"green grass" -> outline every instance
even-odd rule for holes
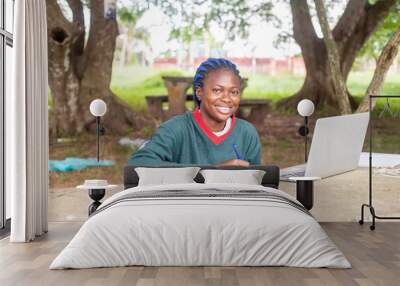
[[[300,89],[303,83],[304,77],[286,74],[270,76],[267,75],[257,74],[254,76],[244,73],[244,77],[248,78],[248,85],[244,91],[243,97],[250,98],[257,98],[270,99],[275,102],[281,99],[289,96],[293,94]]]
[[[114,67],[111,85],[111,90],[118,96],[129,104],[133,108],[137,110],[146,110],[146,105],[145,96],[150,95],[157,95],[166,94],[166,89],[161,77],[166,75],[173,76],[181,76],[186,74],[184,72],[176,70],[169,70],[159,71],[149,68],[133,66],[128,66],[121,69]]]
[[[159,95],[166,94],[167,92],[161,77],[165,75],[180,76],[192,76],[194,75],[185,71],[175,70],[165,70],[161,71],[145,67],[127,66],[122,68],[114,67],[111,86],[113,92],[135,109],[144,110],[146,107],[145,96],[150,95]],[[247,98],[261,98],[270,99],[275,102],[296,92],[301,87],[304,78],[302,76],[284,75],[269,76],[257,74],[255,77],[248,74],[242,75],[248,79],[248,85],[244,92],[243,96]],[[192,93],[191,88],[187,92]]]
[[[136,110],[146,110],[146,105],[145,96],[150,95],[161,95],[167,93],[161,76],[165,75],[186,76],[192,76],[192,74],[181,70],[157,70],[147,67],[128,66],[121,68],[114,67],[111,87],[112,91]],[[258,74],[254,76],[248,73],[242,75],[248,79],[248,85],[244,91],[243,97],[248,98],[256,98],[271,99],[274,104],[281,99],[292,95],[301,88],[304,80],[304,76],[299,76],[287,74],[273,75],[268,75]],[[349,76],[347,83],[350,92],[355,96],[357,101],[361,100],[369,84],[373,74],[372,72],[352,72]],[[382,92],[382,94],[400,94],[400,76],[391,74],[387,76]],[[379,100],[374,113],[379,114],[384,104],[384,100]],[[400,109],[395,102],[393,105],[395,110]]]
[[[348,88],[350,92],[356,99],[359,103],[363,98],[366,90],[373,76],[373,71],[369,72],[354,72],[350,74],[347,83]],[[398,75],[390,74],[386,78],[383,88],[381,92],[382,95],[400,95],[400,79]],[[373,111],[373,116],[378,117],[381,113],[387,100],[385,99],[378,99],[375,107]],[[395,114],[400,112],[400,99],[393,99],[389,101],[391,109]],[[384,113],[384,117],[390,117],[389,113]]]
[[[352,95],[360,97],[364,95],[367,88],[373,76],[373,72],[352,72],[349,76],[347,83],[348,89]],[[381,93],[387,95],[391,95],[400,94],[400,79],[399,75],[395,74],[389,74],[387,76]]]
[[[119,97],[130,105],[134,110],[146,110],[146,105],[145,96],[150,95],[162,95],[167,93],[165,86],[161,77],[165,75],[180,76],[194,76],[186,71],[178,70],[158,70],[148,67],[143,67],[131,65],[120,68],[116,66],[113,69],[111,85],[111,90]],[[304,80],[303,76],[286,74],[274,75],[269,75],[257,74],[253,76],[247,72],[242,75],[248,79],[248,84],[242,97],[249,98],[271,99],[274,104],[281,99],[292,95],[301,88]],[[361,101],[366,90],[373,75],[373,72],[352,72],[349,76],[347,83],[348,88],[351,94],[356,97],[356,101]],[[391,74],[386,77],[384,86],[381,93],[388,95],[400,94],[400,76]],[[379,100],[374,113],[379,114],[384,104],[384,100]],[[49,92],[49,107],[52,107],[52,99],[50,89]],[[394,110],[400,110],[398,104],[394,103]],[[191,88],[187,91],[191,94]]]

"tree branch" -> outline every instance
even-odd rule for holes
[[[375,31],[379,24],[387,15],[396,2],[396,0],[380,0],[373,5],[372,5],[367,2],[362,9],[363,13],[359,14],[359,18],[346,14],[345,18],[340,20],[337,26],[334,30],[334,37],[338,45],[339,53],[341,60],[341,68],[344,78],[346,79],[350,71],[357,53],[367,40],[371,34]],[[354,27],[350,35],[344,32],[347,28],[345,27]],[[354,0],[354,5],[356,5],[358,1],[365,1],[363,0]],[[349,6],[352,1],[349,1]]]
[[[394,60],[398,53],[400,41],[400,27],[392,36],[388,42],[385,46],[378,60],[376,68],[373,77],[369,86],[366,92],[363,100],[359,106],[356,112],[364,112],[369,110],[369,95],[379,95],[385,79],[387,73]],[[372,110],[375,106],[376,102],[376,98],[375,97],[372,102]]]
[[[365,22],[364,25],[366,25],[366,38],[365,40],[375,31],[379,24],[388,14],[390,9],[395,5],[397,0],[380,0],[373,5],[367,4],[365,8],[366,14]]]
[[[294,37],[297,43],[301,46],[306,46],[310,44],[310,41],[317,39],[317,35],[315,31],[314,27],[312,23],[308,5],[306,0],[290,0],[290,4],[292,12],[293,22],[293,27]]]
[[[73,17],[73,22],[75,22],[79,24],[80,26],[84,27],[85,25],[84,19],[83,6],[81,0],[67,0],[68,4],[70,7],[72,11]]]
[[[83,10],[83,6],[81,0],[67,0],[69,6],[70,6],[73,16],[73,23],[76,24],[80,34],[79,35],[76,40],[76,41],[73,45],[73,53],[78,56],[82,55],[83,54],[85,39],[85,23]]]
[[[311,70],[313,66],[317,64],[318,62],[315,57],[318,56],[308,51],[312,51],[318,48],[318,46],[321,46],[313,25],[311,19],[309,8],[306,0],[290,0],[290,4],[292,12],[293,31],[293,35],[295,40],[299,45],[301,47],[302,53],[306,67],[306,70]]]
[[[66,29],[71,27],[72,23],[67,19],[65,17],[61,10],[59,5],[56,0],[46,0],[47,21],[47,25],[49,30],[56,26],[61,26],[66,28]]]
[[[339,43],[342,42],[345,38],[349,38],[353,33],[357,23],[362,17],[365,12],[365,8],[368,3],[368,0],[352,0],[347,3],[345,10],[336,25],[332,31],[333,36],[338,44]]]
[[[324,5],[323,0],[315,0],[316,9],[324,39],[325,44],[327,51],[328,61],[329,67],[331,71],[333,83],[334,90],[338,99],[339,109],[342,114],[347,114],[351,113],[351,108],[347,92],[346,86],[341,73],[340,68],[340,61],[337,47],[328,23],[326,9]]]
[[[368,4],[367,7],[367,13],[372,16],[376,16],[374,17],[378,19],[383,19],[387,14],[391,7],[393,7],[397,0],[379,0],[374,4],[372,5]]]

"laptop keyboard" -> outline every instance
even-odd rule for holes
[[[280,180],[285,181],[289,181],[289,178],[292,177],[301,177],[305,175],[305,172],[306,164],[302,164],[304,165],[298,165],[282,169],[280,172]]]

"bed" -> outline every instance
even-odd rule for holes
[[[251,166],[250,168],[266,171],[260,185],[229,183],[206,183],[199,173],[195,178],[195,182],[191,183],[138,186],[139,179],[134,166],[127,166],[124,171],[124,182],[125,190],[107,199],[84,224],[72,240],[50,265],[50,269],[112,267],[136,265],[153,266],[276,266],[350,268],[350,264],[343,254],[330,239],[318,223],[306,209],[291,196],[279,190],[279,168],[272,166]],[[237,167],[226,167],[223,169],[242,169]],[[202,170],[216,167],[202,166]]]

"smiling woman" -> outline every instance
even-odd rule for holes
[[[176,116],[163,123],[148,143],[129,158],[128,165],[156,165],[179,164],[222,165],[237,165],[244,166],[260,164],[261,150],[260,140],[255,127],[246,121],[235,117],[235,113],[239,107],[243,81],[235,64],[225,59],[210,58],[201,64],[196,71],[193,84],[194,97],[197,107],[195,111]]]

